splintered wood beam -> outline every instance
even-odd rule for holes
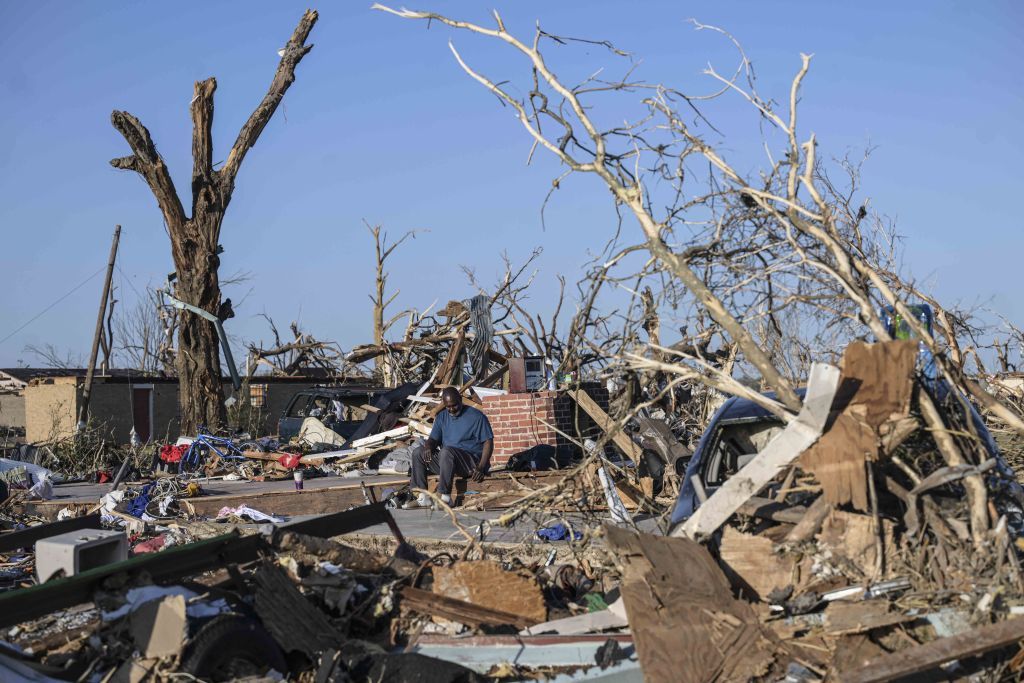
[[[887,681],[936,668],[944,663],[985,653],[995,649],[1015,644],[1024,639],[1024,618],[1017,618],[995,624],[983,626],[971,631],[933,641],[887,654],[868,663],[858,664],[856,670],[841,673],[838,679],[844,683],[873,683]]]
[[[628,457],[634,462],[638,463],[642,455],[642,449],[629,438],[622,430],[620,425],[614,420],[583,390],[569,390],[568,393],[576,402],[595,422],[604,432],[610,435],[614,444]]]
[[[437,616],[471,626],[489,625],[493,626],[512,625],[518,630],[526,629],[538,623],[519,615],[501,611],[408,586],[401,589],[402,605],[416,612],[433,616]]]

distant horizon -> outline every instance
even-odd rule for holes
[[[392,238],[419,230],[389,261],[389,290],[400,291],[391,313],[475,295],[460,266],[469,266],[489,286],[501,275],[503,250],[518,265],[543,246],[529,304],[548,318],[563,274],[571,285],[617,225],[609,193],[592,177],[571,177],[553,194],[541,222],[541,207],[561,169],[539,151],[527,167],[530,142],[509,112],[457,67],[447,47],[448,36],[471,62],[496,79],[521,80],[529,68],[501,48],[434,24],[430,29],[354,5],[322,6],[312,44],[281,107],[244,163],[224,224],[221,277],[247,272],[249,279],[226,290],[238,316],[225,324],[234,341],[273,341],[264,312],[283,330],[293,319],[319,339],[336,341],[345,349],[372,341],[373,242],[363,223],[382,224]],[[760,90],[784,105],[801,52],[815,54],[801,97],[801,129],[816,134],[824,157],[871,154],[863,171],[863,191],[872,209],[892,218],[903,241],[905,268],[946,306],[981,307],[991,323],[1000,316],[1024,326],[1024,303],[1014,294],[1024,231],[1014,199],[1024,180],[1019,122],[1024,119],[1024,75],[1011,67],[1024,57],[1024,7],[1008,1],[967,8],[951,2],[909,7],[871,1],[851,8],[792,0],[763,5],[704,1],[643,3],[623,14],[621,4],[517,2],[499,9],[510,31],[528,37],[536,20],[555,33],[611,42],[636,56],[639,77],[701,93],[711,86],[701,69],[734,67],[732,48],[721,37],[695,32],[688,18],[723,27],[741,41],[758,74]],[[0,340],[30,323],[0,345],[0,368],[39,365],[27,347],[52,344],[59,354],[87,361],[113,225],[124,226],[114,283],[119,311],[129,310],[149,286],[160,286],[173,267],[161,216],[148,187],[133,173],[113,170],[108,161],[129,151],[109,120],[113,109],[132,111],[148,127],[185,204],[189,204],[190,138],[189,102],[194,81],[215,75],[214,159],[223,159],[243,122],[266,91],[282,46],[306,6],[288,2],[218,2],[169,5],[136,2],[0,3],[0,52],[10,67],[0,74],[0,222],[5,228],[0,270]],[[606,63],[603,49],[550,49],[547,56],[555,72],[583,76]],[[720,143],[751,174],[763,163],[763,151],[739,134]],[[714,106],[728,130],[757,129],[748,106],[737,98]],[[485,8],[451,2],[415,4],[487,25],[494,22]],[[639,230],[627,217],[622,234],[638,238]],[[671,341],[675,322],[666,317],[666,335]],[[605,118],[636,113],[625,107]]]

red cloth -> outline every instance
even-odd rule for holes
[[[300,455],[288,453],[285,453],[276,460],[283,466],[290,469],[297,467],[300,463]]]
[[[161,461],[169,463],[176,463],[180,461],[188,449],[188,445],[181,445],[177,446],[168,444],[162,447],[159,454],[159,457]]]
[[[136,555],[160,551],[164,546],[166,542],[166,534],[160,535],[138,544],[133,549],[133,554]]]

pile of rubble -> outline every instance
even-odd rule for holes
[[[366,680],[462,681],[530,678],[630,663],[620,649],[593,660],[560,665],[545,664],[541,643],[534,647],[537,666],[499,662],[482,666],[479,657],[468,667],[458,663],[460,656],[439,656],[445,648],[459,650],[472,661],[472,634],[488,634],[497,645],[523,647],[522,631],[534,630],[551,616],[582,614],[607,609],[616,591],[601,580],[601,568],[585,561],[555,565],[552,558],[532,562],[460,559],[444,553],[425,558],[405,541],[383,503],[267,529],[265,533],[242,536],[235,532],[92,569],[0,596],[5,642],[0,664],[4,680],[87,680],[112,675],[112,680],[156,680],[172,672],[184,672],[203,680],[232,680],[247,676],[333,681]],[[354,547],[328,538],[383,521],[396,529],[394,554]]]
[[[605,676],[652,681],[768,680],[884,681],[935,670],[946,676],[1015,676],[1024,664],[1017,645],[1024,637],[1024,588],[1020,565],[1024,494],[977,411],[960,393],[923,369],[916,341],[848,346],[841,368],[815,365],[798,416],[773,413],[770,397],[731,399],[720,409],[692,453],[674,442],[664,423],[640,419],[629,432],[580,392],[571,393],[598,429],[571,466],[551,472],[498,473],[440,511],[456,530],[446,542],[407,541],[391,512],[403,486],[391,483],[389,493],[360,481],[349,486],[351,510],[289,520],[267,498],[268,513],[241,505],[204,518],[201,492],[188,478],[157,478],[141,508],[134,492],[55,522],[0,533],[0,558],[8,591],[0,595],[4,648],[0,666],[11,680],[159,680],[179,671],[207,681],[249,676],[296,680],[580,680]],[[286,470],[337,460],[363,467],[429,430],[437,383],[415,384],[377,406],[361,435],[330,451],[264,454]],[[53,559],[53,551],[69,533],[79,546],[122,548],[89,570]],[[512,545],[488,540],[495,529],[511,526],[524,532],[525,541]],[[376,523],[392,529],[391,542],[347,535]],[[642,465],[653,453],[663,463],[677,461],[657,473]],[[470,510],[496,510],[495,516],[470,524]],[[928,429],[930,411],[938,412],[946,430]],[[145,522],[138,509],[157,515]],[[277,461],[291,454],[291,468]]]

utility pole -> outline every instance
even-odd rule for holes
[[[77,428],[80,432],[87,425],[88,412],[91,390],[101,335],[103,331],[103,326],[117,252],[118,248],[121,229],[121,225],[116,225],[111,246],[108,265],[96,325],[82,397]]]

